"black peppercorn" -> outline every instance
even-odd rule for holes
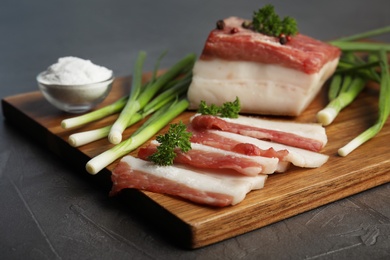
[[[223,20],[218,20],[216,24],[217,29],[219,30],[223,30],[225,26],[225,24]]]
[[[234,27],[233,27],[230,32],[233,34],[237,33],[238,32],[239,32],[238,28]]]
[[[282,44],[283,45],[287,43],[287,41],[288,41],[286,36],[284,35],[286,34],[282,34],[279,36],[279,40],[280,44]]]

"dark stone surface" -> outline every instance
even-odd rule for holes
[[[71,163],[60,159],[3,120],[0,126],[0,259],[278,259],[383,259],[390,256],[390,184],[384,185],[240,236],[196,250],[185,250],[175,245],[159,234],[136,214],[137,209],[125,207],[120,201],[107,198],[107,190],[82,177],[84,173],[71,167]],[[249,18],[254,10],[267,3],[263,1],[161,1],[139,0],[131,1],[75,0],[61,1],[23,0],[17,1],[3,0],[0,4],[0,91],[1,97],[37,90],[35,78],[37,74],[62,56],[78,56],[112,69],[117,76],[130,75],[138,50],[145,50],[148,54],[145,70],[152,70],[156,59],[165,49],[169,51],[162,63],[166,68],[188,53],[193,52],[199,54],[209,31],[218,19],[233,15]],[[334,1],[300,1],[272,1],[278,13],[295,17],[299,23],[301,32],[323,40],[327,40],[376,28],[390,24],[389,5],[388,0],[360,1]],[[377,39],[390,42],[389,35]]]

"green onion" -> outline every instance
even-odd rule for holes
[[[331,80],[328,95],[328,99],[331,101],[336,98],[339,93],[343,79],[341,75],[339,74],[334,74],[334,75]]]
[[[189,74],[181,79],[175,82],[176,84],[172,86],[168,89],[163,92],[156,97],[144,107],[143,111],[135,113],[129,122],[126,128],[136,123],[147,116],[153,113],[159,109],[179,96],[183,95],[186,92],[191,81],[191,75]],[[97,129],[76,133],[69,136],[68,141],[70,145],[74,147],[78,147],[101,139],[107,137],[112,126],[113,125],[110,125]]]
[[[113,162],[117,159],[127,154],[136,149],[141,145],[151,138],[177,116],[181,113],[188,108],[189,103],[187,99],[184,98],[178,101],[175,101],[166,105],[156,112],[147,120],[143,126],[134,133],[126,140],[106,151],[98,155],[90,160],[86,165],[86,170],[91,174],[96,174]]]
[[[368,63],[364,61],[359,57],[350,52],[342,54],[341,61],[345,64],[349,64],[341,69],[337,70],[331,81],[328,96],[330,101],[328,105],[317,113],[317,121],[326,126],[332,123],[341,110],[348,106],[352,102],[353,102],[358,95],[364,88],[366,83],[369,78],[376,78],[377,75],[373,68],[377,66],[378,62],[373,60],[373,59],[370,55]]]
[[[150,79],[149,84],[153,83],[156,80],[157,76],[161,61],[164,57],[166,55],[167,51],[164,52],[159,56],[155,65],[154,68],[151,80]]]
[[[161,103],[161,101],[169,99],[167,100],[171,101],[175,96],[180,96],[185,93],[186,93],[191,82],[192,78],[192,73],[187,73],[187,75],[182,78],[175,80],[173,85],[166,89],[164,88],[163,92],[162,92],[155,98],[145,105],[143,109],[145,111],[149,111],[154,108],[157,104]]]
[[[379,106],[378,118],[375,124],[356,137],[347,144],[338,150],[338,154],[341,156],[346,156],[358,147],[378,134],[386,122],[390,112],[390,79],[387,54],[385,50],[381,50],[380,53],[381,79],[380,87]]]
[[[112,126],[113,125],[109,125],[104,127],[92,130],[71,134],[68,138],[68,142],[71,146],[75,147],[79,147],[86,144],[99,140],[108,136],[109,133]],[[128,127],[136,123],[145,117],[141,114],[140,113],[136,113],[131,119],[128,125]]]
[[[132,85],[129,97],[125,106],[117,119],[110,129],[109,140],[112,143],[116,144],[120,142],[122,133],[127,126],[130,121],[132,116],[140,109],[139,103],[136,101],[141,91],[142,83],[142,74],[143,70],[142,69],[146,56],[145,52],[141,51],[138,56],[136,63],[135,68],[132,79]]]
[[[352,76],[348,75],[342,75],[339,73],[335,73],[333,78],[332,78],[329,90],[328,95],[329,100],[331,101],[337,97],[340,93],[344,92],[347,87],[348,87],[352,80]],[[353,66],[352,68],[355,68],[355,58],[353,54],[354,53],[346,52],[348,53],[344,53],[339,62],[342,61]],[[350,69],[351,67],[347,67]]]
[[[352,75],[346,74],[348,75],[344,75],[344,79],[343,80],[340,88],[339,95],[346,92],[349,88],[353,82],[354,78]]]
[[[353,64],[340,61],[338,65],[338,67],[335,73],[335,75],[346,74],[350,73],[357,74],[364,78],[368,80],[371,80],[376,82],[380,82],[380,78],[378,74],[373,68],[377,67],[380,63],[377,61],[370,61],[364,64],[358,65]],[[371,54],[369,57],[372,56]]]
[[[383,43],[363,42],[352,42],[336,41],[332,41],[331,44],[338,47],[343,51],[377,51],[381,50],[390,51],[390,44]]]
[[[360,33],[354,35],[341,38],[337,39],[337,41],[354,41],[362,39],[368,38],[386,33],[390,32],[390,26],[385,26],[387,27],[384,27]]]
[[[115,102],[111,104],[91,112],[78,116],[62,120],[61,124],[62,128],[67,129],[81,126],[86,124],[103,118],[121,111],[127,102],[128,96],[124,96]]]
[[[380,84],[381,78],[377,71],[376,72],[376,67],[372,66],[373,67],[369,68],[367,73],[368,77],[367,78],[372,80]],[[380,65],[378,61],[378,55],[376,55],[373,53],[369,53],[368,57],[367,59],[369,63],[372,63],[377,62],[379,66]]]
[[[120,116],[114,124],[111,129],[109,135],[109,141],[114,144],[119,143],[122,139],[122,132],[126,127],[131,118],[136,112],[144,107],[156,94],[159,91],[167,84],[181,73],[188,70],[188,67],[192,67],[195,61],[196,56],[193,54],[189,54],[170,68],[169,70],[157,78],[154,82],[146,85],[144,90],[135,99],[129,100],[126,106],[130,109],[129,110],[123,111]]]
[[[339,155],[345,156],[365,142],[375,136],[381,129],[386,121],[389,114],[390,99],[388,62],[387,51],[390,51],[390,44],[371,42],[350,42],[390,32],[390,26],[386,26],[378,29],[338,39],[329,43],[338,47],[343,51],[343,55],[340,59],[336,71],[331,80],[328,95],[330,103],[323,109],[317,113],[317,120],[324,125],[330,124],[335,118],[341,110],[352,102],[362,90],[365,86],[366,81],[370,80],[379,83],[381,87],[379,102],[379,116],[376,124],[369,128],[338,151]],[[355,52],[360,52],[368,55],[366,63],[360,56],[350,55]],[[376,69],[380,64],[381,72],[380,76]],[[348,83],[349,79],[353,79],[351,84]],[[378,62],[378,52],[380,59]]]
[[[380,78],[378,74],[374,69],[379,63],[377,56],[369,55],[367,62],[350,52],[345,52],[341,58],[337,69],[330,83],[329,92],[328,91],[329,104],[323,109],[318,112],[316,116],[318,122],[325,126],[331,124],[340,112],[343,109],[353,102],[358,95],[364,88],[367,80],[374,80],[379,82]]]
[[[376,82],[380,82],[380,76],[372,69],[380,65],[378,61],[373,61],[375,62],[370,62],[365,64],[354,66],[351,65],[345,66],[345,64],[339,66],[339,70],[338,68],[335,73],[338,74],[348,74],[350,73],[357,74],[364,78],[368,80],[371,80]]]
[[[359,77],[355,77],[351,82],[347,88],[348,89],[341,89],[341,93],[336,96],[338,97],[333,98],[328,105],[317,113],[317,121],[321,123],[322,125],[326,126],[332,123],[341,110],[343,109],[351,103],[363,89],[365,85],[366,81]]]
[[[375,36],[383,34],[390,32],[390,26],[386,26],[384,27],[368,31],[350,36],[340,38],[329,42],[331,44],[338,47],[343,51],[378,51],[382,50],[389,51],[390,49],[390,44],[383,43],[367,42],[351,42],[354,41],[364,39]]]

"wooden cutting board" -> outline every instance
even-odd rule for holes
[[[390,165],[390,124],[389,120],[378,135],[346,157],[339,157],[336,150],[375,122],[377,115],[378,85],[370,85],[354,102],[339,115],[332,125],[327,127],[328,143],[322,152],[330,156],[329,161],[323,166],[317,169],[304,169],[292,168],[287,173],[271,175],[266,182],[265,188],[249,193],[244,201],[237,205],[224,208],[215,208],[198,205],[170,196],[135,190],[126,190],[122,195],[128,205],[134,207],[146,218],[149,223],[169,234],[170,239],[187,248],[198,248],[260,228],[270,224],[385,183],[390,181],[389,169]],[[86,161],[112,146],[107,140],[103,139],[79,148],[73,148],[66,142],[70,133],[98,128],[114,120],[115,116],[78,129],[65,130],[60,127],[61,120],[73,116],[57,110],[46,102],[39,91],[4,98],[2,101],[3,113],[7,120],[34,138],[38,140],[63,159],[70,161],[87,174],[84,168]],[[297,118],[287,118],[285,119],[303,122],[315,122],[315,113],[326,105],[326,86],[305,112]],[[108,104],[128,93],[131,82],[129,76],[115,80],[112,92],[102,105]],[[93,178],[100,178],[110,186],[110,172],[117,163],[117,160]],[[173,121],[187,122],[193,112],[185,112]],[[129,135],[140,125],[138,124],[126,130],[125,136]]]

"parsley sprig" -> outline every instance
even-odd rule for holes
[[[163,135],[157,135],[156,140],[161,144],[157,148],[157,152],[149,156],[149,160],[160,166],[165,166],[172,165],[177,153],[174,151],[178,148],[183,152],[188,152],[191,148],[191,144],[190,140],[192,133],[187,131],[186,125],[181,121],[176,124],[171,124],[169,130]]]
[[[236,97],[235,101],[231,102],[226,102],[220,106],[214,105],[216,104],[207,105],[205,101],[201,101],[199,106],[198,113],[202,114],[203,115],[212,115],[221,117],[232,118],[238,118],[241,107],[240,106],[240,102],[238,97]]]
[[[269,4],[263,7],[253,14],[252,25],[253,29],[256,31],[270,36],[279,37],[282,35],[288,36],[292,36],[298,33],[297,23],[295,19],[289,16],[287,16],[282,19],[276,13],[274,7]]]
[[[176,156],[177,149],[180,149],[184,153],[188,152],[191,148],[191,140],[192,133],[187,131],[186,125],[181,121],[176,124],[171,124],[168,131],[163,135],[157,135],[156,140],[160,143],[157,147],[157,151],[153,154],[148,157],[148,159],[156,164],[161,166],[165,166],[172,165]],[[240,110],[240,102],[237,96],[234,102],[226,102],[221,106],[217,106],[213,104],[208,106],[205,101],[201,101],[198,112],[204,115],[213,115],[223,117],[233,118],[237,118],[239,114]]]

